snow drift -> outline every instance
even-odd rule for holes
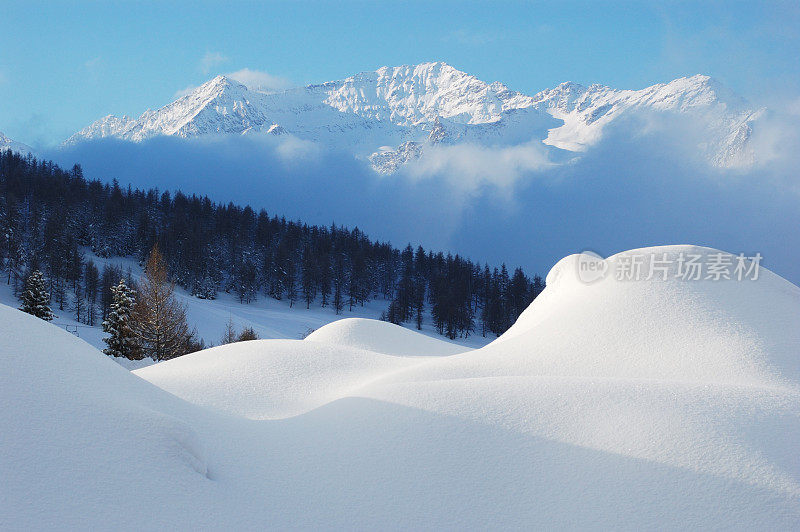
[[[452,343],[422,335],[400,326],[385,322],[360,318],[347,318],[325,325],[311,334],[304,340],[362,349],[390,355],[450,355],[464,352],[466,348]]]
[[[726,528],[793,529],[800,520],[800,327],[800,288],[761,268],[758,280],[684,281],[666,271],[667,280],[618,281],[612,274],[588,284],[578,280],[579,255],[561,260],[548,275],[548,287],[504,336],[482,349],[451,355],[436,341],[362,319],[324,326],[305,341],[265,340],[222,346],[128,373],[70,335],[7,307],[0,308],[0,381],[3,484],[0,524],[4,529],[71,525],[84,527],[371,528]],[[708,258],[717,251],[685,245],[631,251],[605,260],[610,265],[634,256],[676,258],[681,252]]]

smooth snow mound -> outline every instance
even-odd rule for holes
[[[415,360],[383,355],[364,350],[305,340],[254,340],[215,347],[136,370],[135,374],[188,401],[251,419],[267,419],[284,418],[306,412],[347,395],[370,381],[388,374],[395,370],[417,364]]]
[[[424,355],[451,355],[467,351],[468,348],[424,335],[391,323],[361,318],[347,318],[325,325],[308,336],[305,340],[355,348],[386,354],[403,356]]]
[[[222,346],[129,373],[65,331],[0,305],[0,466],[5,475],[0,494],[0,529],[125,528],[477,529],[590,528],[639,530],[700,528],[791,530],[800,523],[800,379],[800,289],[762,268],[756,281],[684,281],[667,274],[668,280],[617,281],[613,275],[586,284],[577,276],[583,256],[568,256],[549,273],[547,287],[507,333],[483,349],[446,356],[400,356],[367,350],[420,341],[381,323],[342,323],[306,341],[264,340]],[[610,270],[634,256],[672,259],[688,253],[708,260],[721,252],[689,245],[632,250],[603,261]]]
[[[261,340],[223,345],[143,368],[133,370],[137,375],[188,401],[251,419],[273,419],[294,416],[355,393],[358,389],[378,378],[383,378],[395,371],[416,366],[421,363],[419,355],[448,355],[466,351],[465,347],[438,340],[390,323],[362,318],[348,318],[323,326],[303,340]]]

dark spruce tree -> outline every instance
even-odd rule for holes
[[[84,280],[87,303],[86,318],[87,325],[94,326],[97,318],[98,310],[98,295],[100,287],[100,277],[99,270],[92,261],[87,261],[85,267]]]
[[[51,309],[49,303],[50,298],[43,275],[39,270],[34,270],[26,280],[21,297],[22,306],[19,309],[23,311],[46,321],[51,321],[54,317]]]
[[[120,279],[118,284],[110,288],[111,294],[111,301],[107,317],[102,323],[103,331],[109,334],[103,341],[108,345],[104,350],[105,354],[115,357],[120,357],[135,360],[143,358],[132,325],[132,314],[134,303],[134,297],[133,290],[127,286],[124,280]]]

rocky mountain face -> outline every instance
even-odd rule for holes
[[[188,138],[208,134],[287,134],[351,152],[358,157],[369,159],[376,171],[390,174],[407,162],[421,156],[427,147],[438,144],[471,143],[488,146],[505,146],[538,140],[556,149],[571,152],[585,152],[601,139],[606,128],[621,117],[655,112],[691,116],[703,125],[703,142],[698,147],[713,165],[727,167],[751,165],[755,157],[749,145],[753,124],[762,113],[706,75],[695,75],[637,90],[621,90],[599,85],[584,86],[567,82],[529,97],[498,82],[488,83],[442,62],[409,66],[383,67],[373,72],[362,72],[346,79],[270,93],[255,90],[221,75],[158,110],[149,110],[136,119],[108,115],[68,138],[65,145],[109,136],[137,142],[165,134]]]

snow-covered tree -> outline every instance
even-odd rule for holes
[[[259,339],[259,336],[253,327],[249,326],[244,328],[239,334],[237,340],[238,342],[255,340]]]
[[[51,321],[54,316],[49,304],[50,298],[43,275],[39,270],[34,270],[26,281],[23,292],[21,296],[22,304],[20,310],[47,321]]]
[[[201,277],[196,278],[193,282],[191,291],[193,295],[201,299],[215,300],[217,296],[217,284],[211,276],[206,274]]]
[[[121,279],[117,285],[110,288],[112,299],[107,317],[102,323],[103,331],[109,333],[109,337],[102,339],[108,346],[103,352],[110,356],[127,358],[132,360],[141,359],[142,355],[133,330],[131,326],[131,317],[134,304],[133,290],[126,285],[125,281]]]

